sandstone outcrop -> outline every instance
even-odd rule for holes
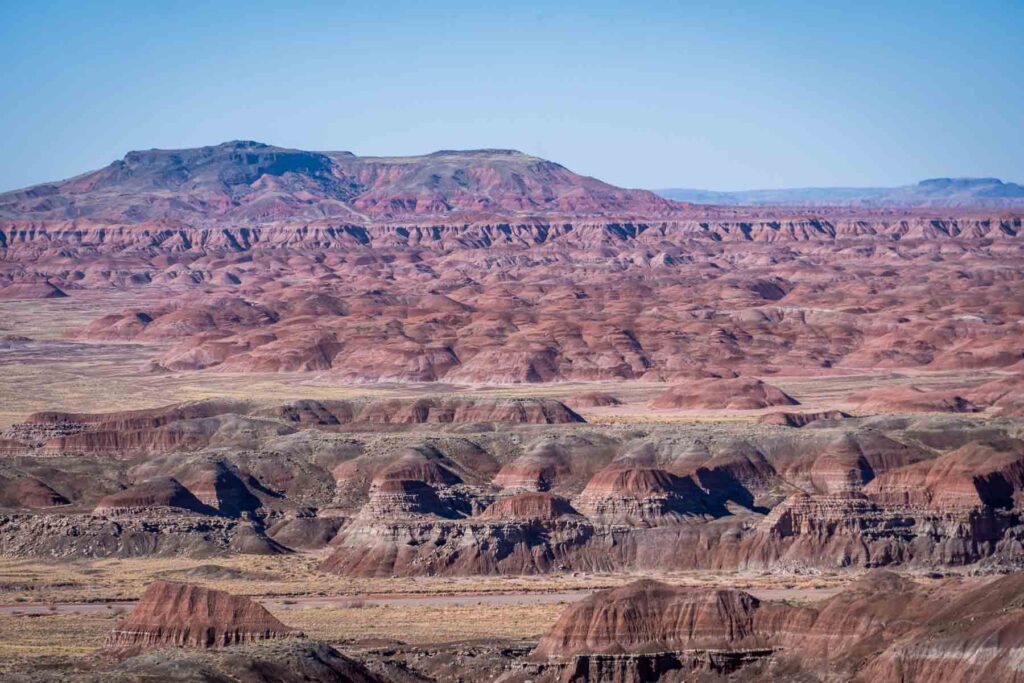
[[[97,454],[120,458],[174,451],[197,451],[220,445],[255,447],[261,439],[292,434],[299,428],[314,426],[328,428],[372,428],[379,425],[453,424],[467,423],[558,424],[583,423],[584,419],[558,400],[533,398],[451,398],[430,397],[421,399],[403,399],[344,401],[301,401],[268,406],[252,402],[213,400],[190,402],[144,410],[94,414],[48,411],[29,415],[26,422],[17,424],[4,431],[5,438],[0,441],[0,452],[52,456]],[[196,485],[213,497],[213,489],[238,488],[230,473],[212,471],[205,474],[213,480]]]

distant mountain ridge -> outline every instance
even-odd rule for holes
[[[935,208],[973,206],[991,208],[1024,206],[1024,186],[994,178],[935,178],[924,180],[914,185],[894,187],[870,187],[862,188],[848,187],[794,188],[724,192],[694,189],[674,188],[655,190],[660,196],[673,200],[703,204],[762,206],[842,206],[875,208],[894,207],[908,207]]]
[[[685,207],[645,190],[624,189],[573,172],[556,163],[511,150],[491,149],[460,151],[444,150],[417,157],[361,157],[348,152],[321,152],[282,148],[251,141],[235,141],[213,146],[188,149],[133,151],[106,167],[66,180],[0,194],[0,218],[21,221],[64,221],[82,219],[114,223],[135,224],[162,221],[195,226],[212,225],[254,226],[275,223],[325,220],[360,224],[430,220],[459,221],[490,220],[499,222],[528,217],[614,217],[670,215]]]

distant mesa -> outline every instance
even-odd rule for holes
[[[362,225],[380,221],[437,218],[461,220],[548,216],[660,216],[675,214],[684,206],[644,190],[623,189],[573,172],[558,164],[511,150],[491,149],[462,151],[446,150],[419,157],[360,157],[348,152],[319,152],[282,148],[251,141],[237,141],[193,149],[133,151],[104,168],[60,181],[0,194],[0,219],[61,221],[75,219],[126,224],[179,222],[193,226],[210,226],[227,220],[236,226],[254,226],[286,220],[323,220]]]
[[[655,190],[659,195],[672,200],[706,204],[758,206],[838,206],[861,207],[930,207],[941,208],[974,206],[991,208],[1024,206],[1024,185],[1008,182],[995,178],[936,178],[924,180],[914,185],[894,187],[833,187],[761,190],[722,192],[693,189],[669,189]]]

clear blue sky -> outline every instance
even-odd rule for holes
[[[991,175],[1024,182],[1024,1],[993,2],[525,2],[256,2],[56,2],[0,0],[0,190],[63,178],[104,165],[133,149],[189,147],[242,138],[306,149],[341,149],[371,156],[422,153],[444,148],[509,147],[553,159],[575,170],[626,186],[734,189],[821,185],[890,185],[941,175]]]

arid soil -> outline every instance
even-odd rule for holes
[[[614,187],[536,158],[497,149],[389,159],[282,149],[243,142],[193,150],[137,152],[97,172],[0,196],[0,676],[7,680],[159,680],[246,681],[717,681],[1019,681],[1024,596],[1024,258],[1020,214],[991,208],[701,207]]]

